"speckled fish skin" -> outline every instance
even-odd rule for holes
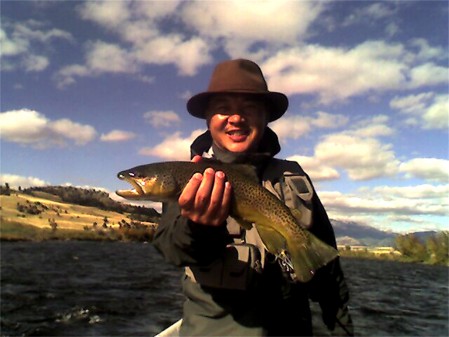
[[[197,172],[203,173],[205,169],[210,167],[217,171],[223,171],[232,187],[233,195],[231,203],[230,215],[238,221],[242,227],[249,229],[254,224],[268,251],[278,257],[286,256],[290,257],[296,281],[307,282],[312,278],[316,270],[330,262],[338,256],[337,250],[321,241],[299,225],[289,208],[274,195],[260,185],[253,166],[234,164],[225,164],[215,161],[203,160],[198,163],[178,161],[154,163],[135,167],[118,173],[118,178],[126,181],[134,186],[135,190],[117,190],[117,194],[127,199],[142,199],[156,201],[176,200],[192,176]]]

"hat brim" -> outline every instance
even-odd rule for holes
[[[270,115],[269,122],[275,121],[281,117],[286,111],[288,107],[289,103],[287,96],[281,93],[268,91],[269,92],[260,92],[260,93],[252,91],[251,92],[245,91],[225,91],[221,92],[203,92],[191,97],[187,103],[187,109],[190,114],[195,117],[203,119],[206,119],[206,111],[210,98],[216,95],[221,94],[247,94],[262,97],[270,103],[270,107],[269,111]]]

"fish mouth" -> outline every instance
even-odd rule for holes
[[[123,173],[119,173],[117,176],[120,180],[124,180],[130,184],[135,188],[133,189],[122,190],[118,190],[117,189],[116,194],[124,198],[129,199],[133,199],[140,198],[145,195],[145,193],[141,185],[136,179],[128,174]]]

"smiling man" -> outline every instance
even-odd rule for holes
[[[162,218],[154,239],[154,244],[170,263],[185,267],[183,282],[183,291],[186,298],[180,332],[181,336],[311,336],[313,332],[309,298],[320,303],[323,321],[332,335],[353,335],[353,329],[347,306],[349,295],[338,258],[319,270],[308,283],[299,283],[291,269],[267,251],[256,228],[244,229],[229,214],[232,197],[232,188],[224,173],[208,168],[202,173],[196,173],[183,190],[177,201],[164,203]],[[267,124],[283,116],[288,107],[288,98],[282,93],[269,91],[261,70],[257,64],[248,60],[238,59],[223,62],[217,65],[213,73],[207,90],[192,97],[186,105],[190,115],[206,120],[208,131],[198,137],[191,146],[192,161],[199,161],[204,157],[227,163],[244,163],[253,166],[258,175],[260,183],[296,212],[298,225],[306,228],[327,244],[336,247],[335,237],[331,224],[310,180],[298,163],[274,158],[280,150],[278,138]]]

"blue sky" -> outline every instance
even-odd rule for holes
[[[205,129],[205,122],[187,115],[185,103],[191,95],[205,90],[214,65],[224,59],[244,57],[260,63],[271,90],[285,92],[290,98],[290,107],[284,118],[269,125],[279,134],[283,149],[279,156],[298,161],[310,175],[331,218],[352,221],[395,232],[448,229],[449,209],[448,110],[448,1],[270,1],[1,1],[1,111],[0,115],[1,159],[0,182],[13,186],[66,185],[101,188],[111,192],[127,185],[116,178],[116,172],[136,165],[159,161],[188,159],[190,142]]]

